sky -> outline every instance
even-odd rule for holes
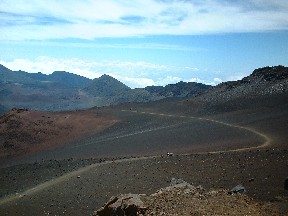
[[[90,78],[97,78],[104,74],[110,75],[132,88],[136,88],[154,85],[165,85],[182,81],[216,85],[224,81],[237,80],[249,75],[254,69],[267,66],[288,65],[288,0],[282,0],[112,0],[0,0],[0,64],[17,71],[22,70],[33,73],[40,72],[50,75],[54,71],[66,71]]]

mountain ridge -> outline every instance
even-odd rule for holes
[[[279,65],[280,66],[269,66],[261,68],[256,69],[249,75],[240,80],[236,81],[230,81],[221,83],[205,92],[200,93],[200,95],[193,95],[201,99],[201,100],[214,102],[217,101],[227,101],[241,97],[254,97],[280,93],[288,91],[288,67],[283,66]]]
[[[130,88],[116,79],[111,76],[105,74],[100,77],[92,80],[83,90],[89,93],[94,96],[100,96],[105,97],[110,96],[114,96],[130,90],[132,89]]]
[[[3,112],[15,107],[33,109],[45,111],[57,111],[68,110],[85,109],[97,106],[104,106],[127,102],[146,102],[158,100],[170,97],[184,97],[190,94],[198,93],[205,90],[209,87],[203,84],[198,84],[193,87],[191,84],[186,84],[190,88],[182,89],[183,82],[168,85],[160,92],[154,92],[144,88],[132,89],[113,77],[105,74],[98,78],[92,80],[88,78],[64,71],[55,71],[51,74],[47,75],[40,72],[36,73],[30,73],[23,71],[13,71],[0,64],[0,78],[1,88],[0,86],[1,111]]]
[[[55,111],[85,109],[97,106],[106,106],[120,103],[131,102],[146,102],[159,100],[167,98],[198,98],[196,99],[212,103],[219,102],[226,102],[243,97],[256,97],[260,95],[275,94],[288,91],[288,68],[284,66],[269,66],[256,69],[249,75],[240,80],[224,82],[214,87],[199,83],[189,82],[187,83],[182,81],[175,84],[169,84],[165,86],[148,86],[144,88],[132,89],[113,77],[105,74],[98,78],[92,80],[82,76],[63,71],[55,71],[49,75],[42,74],[41,72],[35,73],[30,73],[22,71],[13,71],[0,64],[0,85],[1,113],[14,107],[40,110],[47,111]]]
[[[151,93],[155,93],[159,95],[159,96],[170,97],[186,97],[196,94],[200,91],[205,90],[207,90],[212,87],[211,86],[200,83],[192,82],[185,82],[181,81],[175,84],[169,84],[165,86],[148,86],[144,88],[146,90]]]

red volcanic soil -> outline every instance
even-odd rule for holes
[[[87,111],[67,112],[45,112],[22,109],[14,109],[0,117],[0,161],[14,157],[26,155],[55,148],[77,138],[101,131],[111,126],[118,121],[106,116],[100,116],[99,114]]]

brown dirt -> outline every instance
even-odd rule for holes
[[[147,206],[147,211],[142,215],[148,216],[163,215],[174,216],[172,215],[191,216],[199,216],[204,215],[208,216],[223,215],[240,216],[238,215],[269,216],[276,216],[280,214],[276,209],[266,204],[260,203],[254,200],[250,197],[244,194],[229,194],[229,190],[214,190],[206,191],[200,187],[193,189],[187,187],[175,187],[168,190],[160,191],[147,197],[143,196],[144,205]]]
[[[58,147],[68,142],[76,139],[82,136],[87,136],[90,134],[100,132],[116,123],[116,120],[106,116],[101,116],[88,111],[68,112],[60,112],[56,113],[19,109],[14,109],[0,117],[0,161],[9,159],[21,156],[28,155]]]

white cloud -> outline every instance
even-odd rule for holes
[[[108,74],[110,75],[132,88],[143,88],[148,86],[152,86],[155,85],[155,81],[149,78],[143,78],[127,77],[123,77],[118,75],[112,74]]]
[[[192,78],[186,81],[189,82],[200,82],[202,81],[198,78],[194,77],[195,78]]]
[[[84,76],[91,78],[99,77],[99,74],[108,73],[116,74],[120,75],[124,73],[129,74],[138,74],[138,76],[143,76],[150,72],[165,72],[169,71],[174,70],[173,66],[164,65],[141,61],[131,62],[133,61],[92,61],[84,60],[77,58],[68,59],[62,58],[53,58],[45,56],[39,56],[35,60],[21,59],[15,59],[12,61],[0,61],[0,63],[8,67],[13,70],[26,70],[24,71],[35,73],[40,71],[41,73],[49,74],[56,70],[59,71],[67,71],[78,74],[77,70],[78,71]],[[82,73],[81,71],[89,71],[89,74]]]
[[[37,59],[33,61],[26,59],[16,59],[12,61],[8,62],[9,61],[0,61],[0,64],[2,64],[12,70],[22,70],[27,72],[34,73],[41,72],[45,74],[50,74],[55,71],[65,71],[80,75],[86,77],[93,79],[98,77],[101,76],[101,73],[92,70],[92,67],[98,63],[89,62],[78,59],[58,59],[42,56],[37,58]]]
[[[110,75],[132,88],[140,88],[148,86],[156,85],[164,86],[168,84],[174,84],[181,81],[188,82],[195,82],[210,85],[216,85],[225,81],[238,80],[243,78],[245,75],[239,72],[233,75],[219,71],[216,73],[211,73],[216,70],[209,71],[189,66],[185,66],[181,67],[177,66],[156,64],[149,62],[140,61],[136,62],[128,61],[90,61],[77,58],[67,59],[62,58],[58,59],[45,56],[41,56],[33,60],[23,59],[15,59],[11,61],[4,61],[0,60],[0,64],[1,64],[10,69],[16,71],[21,70],[33,73],[41,72],[45,74],[50,74],[55,71],[65,71],[69,72],[93,79],[99,77],[104,74]]]
[[[223,82],[224,81],[220,78],[212,78],[214,79],[203,81],[200,82],[203,83],[207,85],[210,85],[215,86]]]
[[[235,32],[256,32],[261,31],[284,30],[288,30],[288,1],[284,0],[273,1],[265,0],[232,1],[222,0],[185,1],[179,0],[171,1],[141,0],[129,1],[107,0],[103,1],[97,0],[85,0],[81,1],[71,0],[64,0],[60,1],[56,0],[1,0],[0,5],[1,11],[0,15],[1,23],[1,31],[0,40],[27,40],[34,39],[39,40],[57,38],[73,38],[92,39],[102,37],[124,37],[148,35],[160,35],[167,34],[188,35],[218,33]]]
[[[188,82],[192,82],[201,83],[208,85],[210,85],[214,86],[224,81],[220,78],[215,77],[217,78],[215,78],[201,79],[197,77],[194,77],[192,78],[184,81]]]
[[[157,85],[165,85],[183,80],[184,79],[173,75],[174,71],[183,71],[189,72],[196,69],[192,67],[179,67],[157,64],[141,61],[136,62],[126,61],[91,61],[79,59],[78,58],[66,59],[53,58],[45,56],[40,56],[34,60],[22,59],[15,59],[12,61],[0,61],[1,64],[12,70],[21,70],[32,73],[41,72],[45,74],[50,74],[55,71],[65,71],[69,72],[93,79],[93,78],[97,78],[104,74],[108,74],[119,80],[132,88],[136,88]]]
[[[213,79],[216,84],[218,84],[222,82],[223,82],[221,78],[215,78]]]
[[[167,77],[160,78],[154,83],[157,85],[164,86],[168,84],[174,84],[184,79],[179,78],[181,77],[169,76],[165,76]]]

